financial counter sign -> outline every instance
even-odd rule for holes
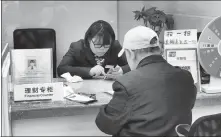
[[[14,85],[14,101],[20,101],[35,100],[39,100],[52,99],[54,95],[58,92],[62,92],[63,88],[63,83],[61,82],[56,82],[58,83],[53,83],[35,84],[30,84]]]

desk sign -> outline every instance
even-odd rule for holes
[[[54,96],[60,92],[64,93],[63,92],[63,82],[57,82],[55,83],[50,83],[34,84],[30,84],[14,85],[14,101],[19,101],[36,100],[40,100],[53,99]]]
[[[165,51],[166,56],[165,54],[166,59],[171,65],[180,67],[181,68],[187,70],[191,73],[194,80],[194,83],[196,83],[200,84],[199,71],[199,64],[197,54],[197,30],[195,29],[187,29],[185,30],[171,30],[165,31],[164,35],[164,39],[165,47],[164,45]]]

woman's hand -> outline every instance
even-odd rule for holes
[[[115,79],[120,76],[123,75],[123,71],[121,67],[117,65],[115,68],[110,68],[106,75],[105,74],[105,79]]]
[[[117,65],[116,67],[112,68],[110,68],[108,72],[107,73],[107,74],[116,75],[123,75],[123,71],[121,67]]]
[[[97,65],[92,68],[91,69],[89,73],[90,76],[96,76],[105,75],[105,72],[103,67],[99,65]]]

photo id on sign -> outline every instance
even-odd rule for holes
[[[61,82],[57,82],[55,83],[50,83],[34,84],[30,84],[14,85],[14,101],[20,101],[37,100],[41,100],[52,99],[60,92],[64,93],[63,92],[63,83]]]

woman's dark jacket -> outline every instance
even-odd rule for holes
[[[95,58],[95,57],[88,45],[87,47],[83,39],[76,42],[71,43],[70,47],[68,51],[63,57],[57,69],[58,74],[59,76],[63,74],[64,73],[69,72],[72,76],[75,75],[81,76],[83,78],[92,78],[89,74],[90,69],[98,64],[96,63]],[[110,48],[104,56],[105,61],[104,62],[103,67],[105,68],[106,65],[111,65],[115,66],[117,65],[121,66],[122,69],[124,73],[125,73],[131,70],[130,69],[127,63],[125,55],[124,55],[119,58],[118,59],[118,54],[122,48],[120,44],[116,39],[112,44]]]

